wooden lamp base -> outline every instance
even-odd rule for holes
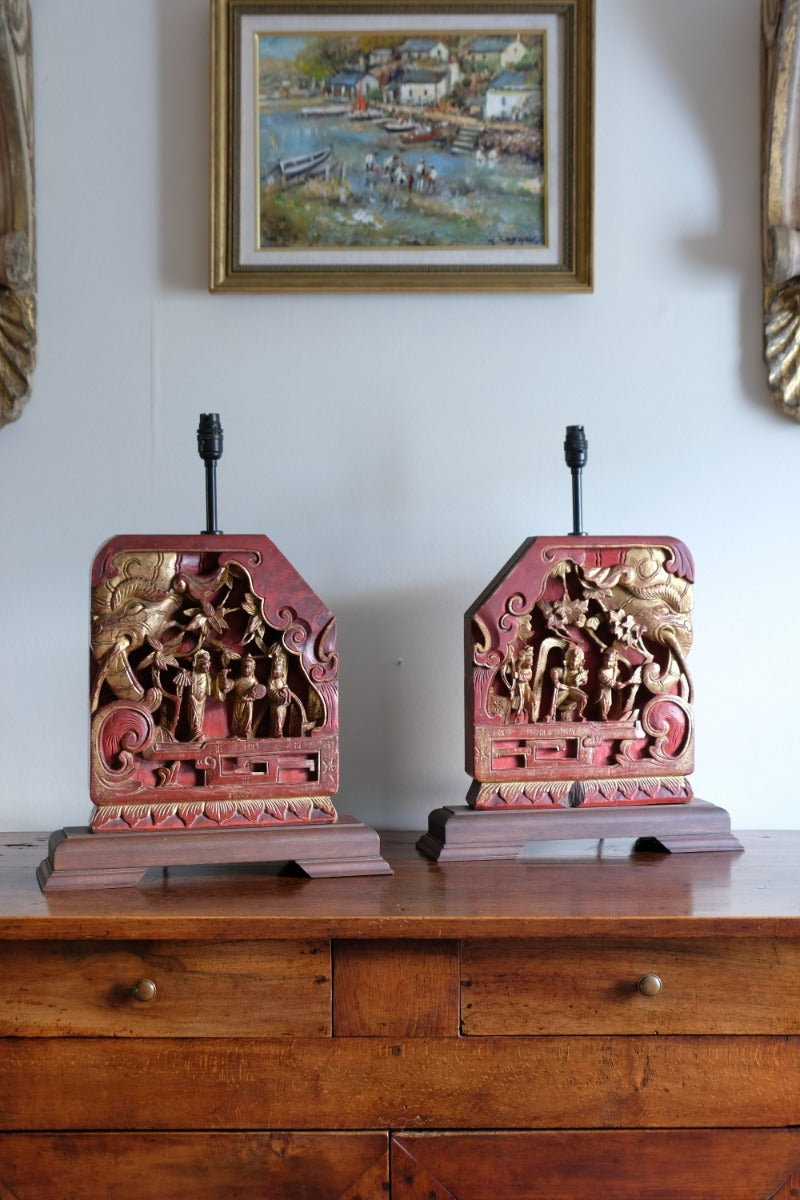
[[[731,832],[729,815],[726,810],[694,798],[690,803],[597,808],[511,810],[507,809],[476,810],[465,806],[443,807],[430,812],[428,831],[417,841],[417,848],[428,857],[440,862],[514,859],[519,858],[526,845],[532,842],[619,838],[637,838],[636,849],[676,853],[707,851],[739,851],[744,848]]]
[[[150,868],[205,865],[258,864],[293,862],[311,877],[339,877],[393,874],[392,869],[380,854],[379,834],[350,816],[342,816],[333,824],[256,828],[223,828],[154,832],[94,833],[87,827],[71,827],[53,832],[48,843],[48,855],[37,868],[37,878],[42,891],[71,890],[136,886]]]

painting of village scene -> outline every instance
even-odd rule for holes
[[[546,33],[534,30],[498,32],[490,30],[438,31],[258,33],[256,37],[257,109],[257,217],[259,250],[422,247],[426,249],[540,247],[547,245]]]

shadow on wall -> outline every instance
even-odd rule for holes
[[[719,220],[715,229],[686,239],[678,249],[695,269],[739,275],[742,283],[740,376],[745,393],[760,406],[775,411],[768,391],[762,357],[762,321],[760,233],[760,0],[674,0],[668,5],[652,0],[627,0],[625,11],[632,28],[640,28],[649,53],[658,59],[666,75],[674,79],[676,93],[700,130],[717,185]],[[680,165],[675,163],[676,185],[680,177]]]
[[[160,128],[159,184],[160,204],[160,257],[162,282],[169,288],[206,292],[208,286],[209,206],[210,17],[208,0],[171,0],[158,6],[158,64]]]
[[[413,591],[404,589],[341,601],[336,608],[340,670],[340,790],[336,802],[338,811],[384,828],[426,828],[428,810],[445,803],[463,804],[469,782],[464,770],[463,701],[463,613],[472,598],[465,589],[453,587]]]
[[[675,80],[675,92],[701,132],[718,186],[720,222],[717,229],[687,242],[685,249],[694,264],[725,272],[750,269],[760,254],[759,226],[749,230],[760,193],[759,107],[759,3],[752,0],[674,0],[669,4],[629,0],[625,7],[632,27],[640,27],[650,55],[659,58],[665,74]],[[680,164],[675,164],[676,184],[680,177]]]

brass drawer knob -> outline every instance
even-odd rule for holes
[[[150,1002],[155,998],[157,989],[155,982],[147,978],[143,978],[134,983],[131,989],[132,994],[135,999],[141,1002]]]
[[[637,988],[640,993],[647,997],[655,997],[662,991],[662,981],[660,977],[653,973],[647,973],[640,978],[637,984]]]

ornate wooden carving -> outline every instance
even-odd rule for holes
[[[137,886],[150,868],[227,864],[294,863],[311,877],[390,874],[375,831],[350,817],[339,818],[332,799],[338,788],[338,659],[334,617],[268,537],[208,534],[186,537],[148,535],[113,538],[98,551],[92,571],[90,666],[91,753],[90,794],[95,805],[90,828],[72,827],[54,831],[36,877],[47,891]]]
[[[28,0],[0,0],[0,426],[18,418],[29,396],[36,354],[36,287],[31,18]]]
[[[673,852],[741,850],[725,810],[695,798],[689,779],[694,763],[693,686],[686,661],[692,644],[693,563],[687,548],[674,538],[595,538],[579,534],[528,539],[465,614],[465,700],[466,770],[474,778],[464,805],[447,805],[429,812],[428,829],[417,842],[418,850],[439,862],[521,858],[535,842],[634,838],[638,849]]]
[[[692,684],[686,662],[692,639],[693,564],[686,546],[672,538],[549,538],[528,540],[466,615],[467,770],[475,779],[467,800],[474,808],[565,808],[676,803],[690,801],[694,735]]]
[[[108,541],[95,558],[92,581],[90,686],[92,719],[90,791],[96,807],[92,825],[95,831],[193,829],[337,821],[332,799],[338,787],[338,662],[334,617],[268,538],[216,535],[212,537],[123,537]]]

